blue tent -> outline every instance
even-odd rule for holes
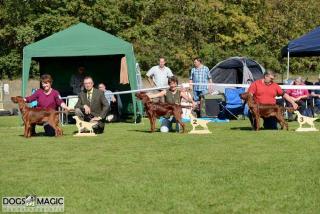
[[[284,57],[288,56],[288,52],[290,57],[305,57],[316,56],[320,56],[320,27],[316,28],[310,32],[296,39],[289,42],[288,45],[283,48],[282,47],[281,53],[282,57]]]
[[[290,57],[303,57],[320,56],[320,27],[316,28],[310,32],[302,36],[301,37],[291,41],[286,46],[282,48],[281,53],[282,58],[287,56],[288,59],[287,64],[287,80],[289,77],[289,71]]]

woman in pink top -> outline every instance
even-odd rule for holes
[[[37,108],[46,109],[51,109],[58,110],[58,107],[62,107],[64,109],[68,111],[70,110],[67,106],[62,100],[58,91],[52,88],[52,84],[53,80],[49,74],[45,74],[41,76],[41,84],[42,88],[37,90],[35,93],[30,96],[25,98],[25,101],[28,103],[33,101],[37,101],[38,105]],[[45,135],[51,136],[55,136],[55,131],[49,124],[45,123],[43,124],[45,132]],[[32,135],[35,135],[35,126],[36,125],[32,126]]]
[[[287,89],[286,92],[291,98],[292,99],[301,107],[298,109],[301,114],[303,114],[307,106],[306,102],[309,96],[309,91],[306,89]],[[301,77],[298,77],[294,80],[293,85],[304,85],[304,84]],[[292,114],[288,114],[289,120],[292,119]],[[292,106],[289,104],[288,102],[288,106]]]

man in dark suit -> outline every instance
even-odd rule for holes
[[[104,120],[109,110],[109,105],[105,97],[103,92],[97,89],[93,88],[94,83],[93,82],[92,78],[88,76],[84,78],[84,86],[85,90],[80,93],[78,97],[79,97],[77,104],[75,106],[75,114],[81,119],[88,122],[97,122],[97,124],[93,126],[94,132],[97,133],[102,133],[104,129]]]

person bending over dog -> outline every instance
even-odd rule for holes
[[[58,91],[52,88],[52,84],[53,80],[50,74],[43,74],[40,79],[41,83],[41,88],[37,90],[34,94],[25,98],[25,102],[29,103],[35,101],[38,103],[37,108],[42,109],[50,109],[57,110],[59,106],[68,111],[70,110],[67,105],[63,102]],[[50,136],[55,136],[55,132],[54,128],[47,123],[44,123],[43,126],[45,131],[45,135]],[[34,123],[31,127],[31,135],[33,136],[36,134],[35,129],[35,125]]]
[[[98,122],[97,124],[93,126],[93,129],[96,134],[99,133],[103,133],[104,129],[104,119],[109,109],[109,105],[107,100],[103,92],[97,89],[93,88],[94,83],[91,77],[88,76],[84,78],[84,91],[81,92],[78,97],[79,97],[77,104],[75,106],[75,114],[82,120],[89,122],[94,122],[94,121]]]
[[[298,106],[290,96],[285,93],[284,92],[277,83],[273,82],[275,75],[274,71],[269,70],[264,73],[264,78],[262,79],[257,80],[251,84],[248,90],[249,93],[254,96],[254,101],[258,104],[276,104],[276,100],[275,97],[277,96],[281,96],[285,99],[291,104],[294,109],[298,109]],[[277,121],[275,117],[269,117],[264,119],[264,128],[267,129],[277,129]],[[249,114],[248,116],[253,127],[256,129],[256,125],[253,119],[251,112],[249,110]]]
[[[181,97],[183,97],[186,101],[187,99],[190,103],[194,103],[192,99],[185,94],[186,93],[181,91],[177,89],[178,84],[178,80],[177,77],[173,76],[168,79],[169,88],[168,90],[164,90],[158,93],[154,94],[148,94],[149,98],[151,98],[164,97],[165,103],[173,104],[177,104],[180,105],[181,101]],[[160,130],[162,132],[167,132],[172,129],[172,124],[176,122],[176,131],[179,132],[179,125],[176,121],[174,117],[165,117],[163,118]]]

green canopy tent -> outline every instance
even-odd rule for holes
[[[75,73],[79,65],[85,65],[87,74],[93,77],[95,83],[103,82],[107,84],[107,88],[114,91],[132,90],[137,89],[136,68],[135,58],[132,44],[103,31],[87,25],[83,23],[79,23],[39,41],[24,47],[23,54],[22,97],[27,94],[27,87],[29,76],[29,72],[32,60],[39,62],[40,74],[47,73],[51,74],[54,80],[53,87],[60,91],[61,95],[67,95],[70,90],[69,81],[73,73]],[[138,103],[134,94],[120,95],[123,103],[123,111],[129,113],[134,113],[135,118],[137,118],[137,111],[142,112],[142,107],[140,102]],[[127,65],[129,84],[120,84],[120,70],[121,58],[125,56]]]

